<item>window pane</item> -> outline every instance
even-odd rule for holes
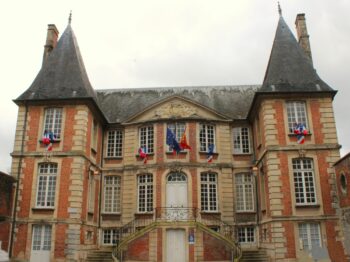
[[[254,183],[251,174],[247,174],[241,173],[243,174],[237,174],[235,177],[235,181],[236,187],[235,185],[236,193],[236,210],[239,211],[254,211]]]
[[[39,207],[54,207],[55,205],[56,184],[57,164],[55,164],[49,163],[51,164],[40,164],[38,170],[39,168],[38,181],[37,191],[36,206]]]
[[[306,112],[306,106],[305,102],[301,101],[294,101],[292,102],[287,102],[287,110],[288,122],[289,132],[292,133],[296,124],[304,124],[307,129],[308,125],[308,124]]]
[[[144,127],[140,128],[140,147],[141,147],[145,148],[146,152],[146,153],[150,154],[154,152],[153,143],[154,145],[154,139],[153,126],[147,126],[149,127]]]
[[[116,176],[106,176],[105,178],[105,182],[104,191],[105,189],[104,198],[104,212],[112,213],[116,213],[120,212],[120,203],[121,199],[120,198],[121,190],[120,181],[120,177]]]
[[[214,126],[212,125],[201,124],[200,127],[199,139],[200,141],[200,151],[204,152],[208,152],[209,145],[211,144],[215,145],[215,135]],[[215,146],[214,149],[215,151]]]
[[[201,210],[204,211],[217,211],[218,209],[217,194],[217,175],[214,173],[204,173],[202,174],[201,175]]]
[[[122,155],[122,148],[123,134],[122,130],[114,130],[108,132],[107,152],[107,156],[110,157],[121,157]]]
[[[153,176],[150,174],[145,174],[147,175],[142,175],[138,176],[138,212],[152,212],[153,210]]]
[[[311,159],[293,159],[292,164],[293,170],[294,182],[295,194],[296,204],[314,204],[317,202],[316,197],[316,192],[314,178],[313,167],[313,163]]]
[[[62,114],[62,108],[49,108],[45,109],[45,118],[44,129],[43,134],[45,130],[50,131],[55,135],[57,139],[60,139],[61,130]]]

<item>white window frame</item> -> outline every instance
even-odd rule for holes
[[[94,213],[95,199],[95,184],[94,173],[91,169],[89,172],[88,183],[88,212],[90,213]]]
[[[233,153],[236,154],[249,154],[251,153],[250,144],[250,136],[249,127],[234,127],[233,130]]]
[[[238,240],[240,244],[251,244],[256,242],[255,226],[245,226],[243,227],[237,227],[237,240]]]
[[[44,135],[45,130],[51,132],[55,135],[56,140],[60,140],[61,137],[62,125],[63,108],[57,108],[54,107],[50,108],[45,108],[45,112],[43,133]]]
[[[138,193],[138,199],[137,212],[140,213],[148,213],[153,212],[153,202],[154,194],[153,179],[153,175],[151,174],[143,174],[138,176],[137,175]]]
[[[216,173],[206,172],[200,174],[201,186],[201,211],[204,212],[218,212],[218,177]]]
[[[288,101],[286,102],[287,114],[287,120],[289,133],[293,133],[296,124],[304,124],[305,128],[308,129],[308,124],[307,109],[306,102],[304,101]]]
[[[51,250],[52,230],[52,226],[50,225],[44,225],[34,224],[32,227],[32,250],[37,251],[49,251]]]
[[[186,129],[186,124],[182,122],[175,122],[173,123],[168,123],[167,126],[175,136],[176,141],[179,143],[180,143],[181,138]],[[171,152],[173,151],[168,144],[167,146],[166,144],[167,152]],[[181,151],[183,151],[182,149]],[[166,138],[165,139],[166,141]]]
[[[200,124],[199,135],[200,152],[208,152],[209,150],[209,146],[210,144],[214,144],[214,152],[216,151],[215,144],[215,126],[211,124]]]
[[[322,247],[322,239],[320,225],[319,223],[300,223],[298,226],[300,244],[302,248],[307,250],[311,250],[313,246]]]
[[[154,152],[154,129],[153,125],[148,126],[140,127],[139,132],[139,143],[140,147],[146,147],[146,153],[149,154],[153,154]]]
[[[102,243],[100,244],[107,246],[115,246],[118,242],[120,239],[119,233],[119,229],[117,228],[105,228],[107,229],[102,229],[102,239],[101,237]]]
[[[252,174],[248,173],[239,173],[235,175],[236,201],[236,212],[254,212],[255,210],[254,191],[254,178]]]
[[[106,213],[117,214],[121,212],[121,177],[119,176],[105,176],[104,179],[104,202],[103,209],[104,213]]]
[[[293,177],[295,200],[297,206],[312,205],[317,204],[317,197],[315,179],[313,164],[313,160],[308,158],[295,158],[297,159],[292,159]]]
[[[37,208],[46,208],[50,209],[55,207],[56,186],[57,180],[58,165],[55,163],[42,163],[38,165],[37,191],[35,206]]]
[[[107,154],[106,152],[107,157],[122,157],[123,149],[123,130],[121,129],[117,129],[113,130],[109,130],[107,134]]]

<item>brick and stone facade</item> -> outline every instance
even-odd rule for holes
[[[282,17],[280,18],[263,85],[244,86],[168,88],[129,90],[93,90],[89,82],[70,23],[57,43],[58,31],[53,25],[49,26],[48,42],[53,43],[52,47],[45,51],[43,67],[29,89],[15,100],[19,108],[13,155],[12,174],[19,179],[11,255],[19,261],[33,261],[38,258],[42,261],[87,261],[92,253],[102,250],[112,253],[120,261],[174,261],[175,255],[183,256],[183,261],[230,261],[240,255],[240,250],[262,249],[272,261],[314,261],[313,254],[316,250],[323,254],[322,261],[345,261],[343,225],[337,210],[337,182],[333,165],[340,158],[332,102],[336,92],[318,77],[309,58],[296,41]],[[167,144],[167,128],[171,126],[178,126],[191,148],[173,154]],[[301,110],[308,132],[302,145],[297,142],[298,138],[290,128],[290,118],[300,118]],[[56,132],[51,152],[43,139],[44,131]],[[147,162],[143,161],[139,149],[146,146]],[[212,161],[208,163],[209,145],[213,145]],[[299,111],[295,116],[290,106]]]

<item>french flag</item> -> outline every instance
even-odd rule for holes
[[[211,163],[213,159],[214,153],[214,144],[209,144],[208,148],[207,161],[209,163]]]
[[[146,147],[140,147],[138,151],[139,155],[143,160],[143,163],[146,164],[147,162],[147,154]]]
[[[305,140],[305,135],[309,134],[308,133],[308,132],[304,124],[296,124],[294,130],[294,134],[298,135],[297,136],[297,140],[298,144],[304,144]]]

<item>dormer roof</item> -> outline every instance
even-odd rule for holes
[[[316,72],[309,57],[305,53],[292,33],[282,16],[280,16],[272,48],[268,65],[262,86],[259,92],[335,92],[332,88],[321,79]]]
[[[91,99],[97,101],[95,92],[92,87],[88,78],[83,61],[75,35],[70,24],[68,25],[58,42],[57,45],[43,64],[42,68],[29,88],[15,100],[16,103],[20,103],[26,101],[54,100],[77,99]]]

